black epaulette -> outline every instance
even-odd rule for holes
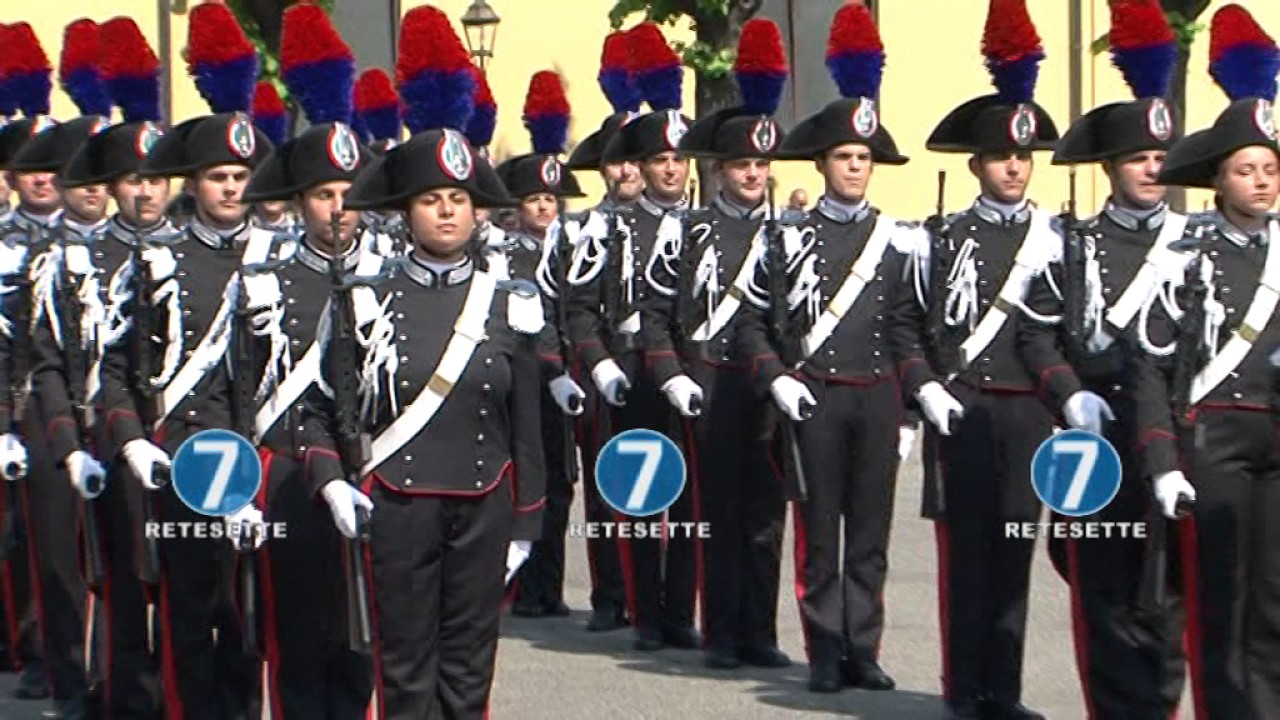
[[[1189,214],[1187,224],[1181,237],[1169,243],[1168,248],[1176,252],[1195,252],[1206,246],[1219,232],[1217,225],[1206,213]]]

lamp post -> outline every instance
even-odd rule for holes
[[[481,70],[485,70],[487,63],[492,58],[500,18],[485,0],[474,0],[461,18],[470,55],[478,64]]]

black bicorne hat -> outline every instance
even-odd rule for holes
[[[1253,146],[1267,147],[1280,156],[1273,105],[1277,90],[1276,76],[1280,71],[1280,49],[1245,10],[1237,5],[1228,5],[1216,12],[1211,23],[1210,74],[1233,102],[1218,117],[1210,128],[1190,134],[1175,144],[1166,157],[1159,180],[1163,184],[1188,187],[1212,188],[1221,163],[1238,150]]]
[[[57,125],[50,117],[42,115],[30,118],[24,118],[10,122],[0,127],[0,170],[9,170],[11,164],[25,145],[44,131]]]
[[[177,126],[157,142],[150,154],[137,171],[145,176],[186,176],[216,165],[237,164],[254,169],[271,153],[272,145],[266,135],[254,125],[246,112],[232,112],[192,119]]]
[[[578,183],[565,164],[559,161],[554,155],[536,154],[526,154],[508,160],[498,165],[496,171],[498,177],[513,198],[521,198],[538,194],[550,194],[560,198],[579,198],[585,196]]]
[[[567,168],[573,171],[599,170],[605,163],[604,151],[610,142],[617,134],[622,125],[635,117],[633,113],[621,112],[608,117],[601,125],[599,129],[579,142],[571,153],[566,163]]]
[[[362,170],[372,162],[374,154],[360,144],[353,130],[343,122],[313,126],[297,137],[278,146],[255,171],[244,193],[244,202],[259,202],[288,200],[309,188],[325,183],[337,181],[354,181]]]
[[[357,178],[346,196],[346,205],[352,209],[367,210],[402,210],[409,199],[422,193],[439,188],[457,188],[467,191],[476,207],[510,207],[516,204],[492,168],[476,155],[460,131],[452,129],[422,131],[375,160]]]
[[[102,131],[109,124],[105,118],[98,116],[85,116],[66,122],[47,127],[22,145],[7,165],[7,169],[16,172],[59,172],[76,151],[80,147],[92,136]]]
[[[158,124],[148,121],[144,121],[111,126],[89,138],[72,156],[63,167],[59,175],[59,181],[65,187],[74,187],[111,182],[123,176],[137,172],[145,159],[164,134]]]

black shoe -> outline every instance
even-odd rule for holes
[[[994,701],[988,701],[985,705],[982,716],[983,720],[1046,720],[1046,716],[1028,708],[1020,702],[1008,703],[1001,703]]]
[[[698,649],[702,646],[700,634],[690,626],[664,626],[661,633],[663,641],[670,646],[681,649]]]
[[[663,637],[661,632],[654,628],[637,628],[636,633],[636,639],[633,646],[635,650],[643,652],[651,652],[659,650],[664,647]]]
[[[591,632],[607,632],[627,626],[627,622],[622,611],[611,607],[603,607],[595,609],[586,625],[587,630]]]
[[[740,659],[745,663],[756,667],[771,668],[783,668],[791,665],[791,659],[776,646],[765,646],[748,646],[741,649],[739,653]]]
[[[17,699],[32,700],[38,700],[47,699],[50,695],[43,667],[37,664],[33,664],[23,669],[19,677],[18,683],[13,692],[13,696]]]
[[[535,602],[518,601],[512,605],[511,610],[512,615],[527,618],[541,618],[547,615],[546,609],[541,603]]]
[[[42,715],[43,720],[86,720],[91,717],[86,699],[82,697],[54,700],[55,709],[45,711]]]
[[[836,693],[842,689],[841,675],[839,665],[824,663],[810,666],[810,676],[807,688],[812,692],[819,693]]]
[[[982,705],[978,701],[970,699],[966,699],[947,704],[947,712],[945,716],[945,720],[982,720],[986,717],[982,711]]]
[[[868,690],[878,691],[893,690],[896,686],[895,681],[874,661],[868,660],[842,662],[843,678],[846,685]]]
[[[544,608],[546,615],[556,617],[566,617],[571,616],[572,612],[568,605],[562,601],[556,601],[545,605]]]
[[[709,648],[706,655],[705,662],[706,667],[714,669],[735,669],[741,667],[742,663],[735,650],[732,646],[717,645]]]

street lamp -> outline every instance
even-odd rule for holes
[[[469,52],[471,57],[477,60],[481,70],[485,69],[488,60],[492,58],[500,18],[485,0],[474,0],[460,19],[464,28]]]

